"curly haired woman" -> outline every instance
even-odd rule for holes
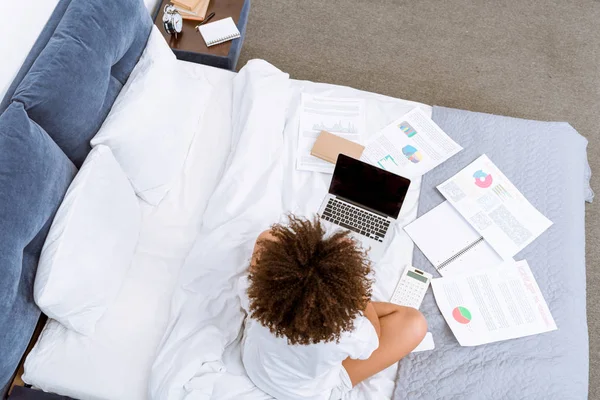
[[[244,335],[243,362],[249,376],[256,386],[277,399],[287,400],[298,399],[339,399],[356,384],[399,361],[419,344],[427,330],[426,321],[420,312],[414,309],[383,302],[371,302],[370,262],[359,244],[346,232],[336,232],[328,236],[317,217],[312,221],[290,216],[288,225],[276,224],[259,236],[254,249],[248,277],[243,279],[242,305],[248,313]]]

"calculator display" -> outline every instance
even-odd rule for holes
[[[421,275],[415,273],[411,271],[408,271],[407,274],[408,276],[418,280],[422,282],[427,283],[427,278]]]

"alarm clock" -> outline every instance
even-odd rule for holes
[[[182,17],[177,10],[174,5],[170,4],[166,4],[164,8],[163,21],[164,28],[166,32],[172,35],[175,35],[176,39],[178,34],[182,32],[183,21]]]

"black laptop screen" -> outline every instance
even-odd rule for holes
[[[339,154],[330,187],[329,193],[372,210],[391,217],[397,218],[409,187],[410,180],[344,155]]]

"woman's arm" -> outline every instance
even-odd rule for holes
[[[375,309],[372,303],[373,302],[369,302],[364,312],[365,317],[371,322],[374,327],[378,337],[379,339],[381,336],[381,328],[379,318]]]

